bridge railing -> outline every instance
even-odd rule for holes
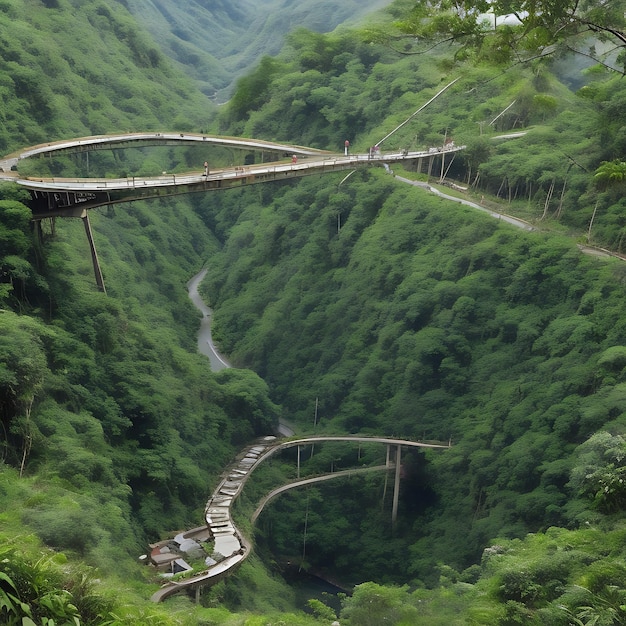
[[[336,169],[343,169],[364,164],[388,163],[409,159],[422,158],[444,153],[462,150],[465,146],[449,146],[451,147],[432,148],[427,151],[409,152],[405,150],[378,154],[360,153],[349,155],[336,155],[320,157],[314,156],[305,156],[295,162],[279,162],[218,168],[206,175],[202,172],[173,173],[147,177],[132,176],[121,178],[83,178],[79,177],[59,178],[32,177],[18,181],[30,187],[53,192],[58,189],[78,192],[83,191],[100,191],[193,185],[208,181],[243,179],[252,176],[269,175],[274,176],[285,173],[313,170],[323,172]]]

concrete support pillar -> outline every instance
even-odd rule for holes
[[[102,273],[100,266],[91,228],[88,213],[85,211],[82,217],[90,248],[95,277],[97,285],[102,292],[106,294],[106,290]]]
[[[300,479],[300,461],[301,451],[301,447],[299,444],[297,447],[297,479]]]
[[[385,503],[387,490],[389,472],[387,470],[385,473],[385,479],[383,492],[381,504],[381,511],[383,511]],[[387,468],[391,468],[390,455],[390,444],[387,444],[386,455],[386,461],[385,463]]]
[[[394,489],[392,511],[392,524],[395,524],[397,517],[397,513],[399,497],[400,478],[401,456],[401,446],[398,444],[396,452],[396,459],[395,474]]]
[[[42,229],[41,220],[37,220],[37,221],[33,223],[33,227],[36,234],[37,240],[37,244],[40,245],[43,243],[43,233]]]

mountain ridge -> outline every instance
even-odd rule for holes
[[[290,0],[263,0],[253,3],[248,0],[235,0],[231,2],[200,0],[189,0],[179,3],[169,0],[125,0],[126,6],[154,37],[162,51],[194,78],[202,91],[219,103],[228,99],[236,79],[256,64],[264,54],[277,54],[283,45],[285,35],[298,25],[317,32],[328,32],[340,25],[357,21],[374,11],[390,4],[390,0],[344,0],[340,3],[327,0],[305,0],[295,3]]]

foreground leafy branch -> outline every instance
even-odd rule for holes
[[[437,45],[455,44],[457,58],[473,56],[493,62],[506,64],[527,61],[565,51],[573,51],[622,74],[626,71],[626,21],[623,0],[608,2],[604,0],[558,0],[554,2],[546,0],[498,0],[494,2],[483,0],[441,0],[433,2],[421,0],[394,6],[396,19],[392,25],[368,31],[369,40],[385,43],[401,54],[425,53]]]

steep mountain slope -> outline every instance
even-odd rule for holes
[[[9,611],[29,610],[22,614],[43,623],[45,617],[66,624],[76,609],[69,607],[65,615],[39,604],[40,588],[30,588],[35,597],[13,604],[5,594],[25,593],[26,556],[38,563],[42,542],[56,549],[54,559],[70,561],[65,575],[77,564],[96,566],[104,576],[121,574],[128,580],[141,580],[144,573],[134,563],[146,544],[171,528],[198,524],[210,480],[236,451],[240,441],[271,430],[269,423],[246,426],[237,422],[261,397],[268,401],[267,388],[252,372],[234,372],[239,381],[219,382],[196,351],[196,312],[188,301],[185,284],[218,244],[194,214],[187,198],[92,212],[90,216],[104,271],[108,294],[100,293],[95,286],[88,247],[81,220],[45,221],[40,239],[31,225],[26,194],[7,183],[0,188],[0,540],[0,623],[23,623]],[[138,129],[199,129],[211,113],[212,105],[187,76],[176,70],[127,10],[117,3],[95,0],[5,1],[0,12],[0,150],[5,154],[17,148],[61,138]],[[131,163],[140,166],[146,155],[116,151],[90,155],[90,166],[125,176]],[[103,608],[82,609],[83,624],[103,624]],[[147,621],[118,618],[108,623],[141,624]],[[80,593],[72,581],[67,582],[76,603]],[[9,569],[19,589],[15,590],[4,576]],[[116,595],[128,591],[124,584],[115,583]],[[276,414],[270,403],[262,415]]]
[[[13,547],[37,552],[37,536],[51,545],[67,579],[59,598],[82,598],[85,576],[63,563],[83,558],[106,575],[116,571],[126,579],[114,585],[118,605],[109,623],[311,623],[313,617],[229,618],[226,609],[193,607],[182,597],[169,618],[142,607],[133,612],[125,596],[143,577],[133,562],[144,542],[169,529],[197,523],[208,485],[242,442],[268,429],[278,413],[263,382],[248,370],[215,377],[195,353],[195,319],[184,290],[186,279],[211,257],[210,294],[223,344],[240,364],[253,364],[279,395],[289,416],[308,425],[317,406],[318,428],[453,439],[454,448],[434,457],[406,455],[398,525],[393,529],[380,504],[386,488],[374,479],[295,496],[273,512],[261,530],[269,547],[299,554],[305,517],[309,557],[349,577],[354,573],[418,586],[444,584],[441,601],[458,622],[563,626],[576,607],[607,606],[621,619],[626,603],[623,536],[604,531],[619,528],[625,507],[626,339],[623,262],[582,256],[570,240],[539,233],[518,233],[505,224],[401,185],[381,170],[266,186],[219,195],[121,206],[92,215],[109,295],[96,292],[81,222],[59,221],[40,243],[31,239],[28,212],[15,189],[0,190],[0,417],[3,437],[0,479],[1,567],[25,562]],[[275,61],[255,74],[235,111],[220,118],[223,130],[334,146],[348,136],[362,149],[406,118],[453,70],[466,74],[464,88],[393,138],[400,145],[439,143],[448,133],[474,140],[458,173],[487,168],[493,186],[505,174],[514,199],[518,185],[510,173],[533,185],[522,203],[530,215],[540,216],[557,173],[545,172],[546,155],[553,152],[557,165],[586,156],[574,182],[579,204],[563,201],[569,224],[587,224],[596,198],[588,179],[602,152],[618,142],[624,108],[620,85],[599,79],[584,101],[569,93],[550,107],[548,69],[495,78],[494,71],[412,59],[401,60],[352,36],[300,34],[292,39],[294,59]],[[206,122],[211,103],[162,54],[124,9],[101,0],[4,1],[2,17],[2,140],[7,148],[72,134],[136,128],[194,128]],[[244,602],[247,610],[287,605],[289,598],[245,569],[206,600],[211,604]],[[510,123],[543,123],[527,140],[501,148],[475,133],[518,95],[524,96]],[[623,198],[604,190],[596,222],[617,242],[625,238]],[[375,588],[361,611],[342,614],[342,624],[382,623],[387,597],[394,592]],[[586,535],[555,529],[525,541],[536,553],[529,568],[519,536],[557,524],[587,528]],[[108,173],[126,172],[128,159],[119,151],[97,157]],[[471,596],[496,608],[459,617],[457,607]],[[82,603],[86,624],[100,624],[110,614]],[[321,469],[342,464],[332,450],[315,458]],[[413,612],[403,623],[443,623],[438,621]],[[484,89],[480,107],[469,97],[479,81]],[[607,114],[614,125],[594,139]],[[495,577],[483,587],[473,586],[481,575]],[[0,601],[12,593],[3,577]],[[567,137],[567,157],[555,149]],[[538,613],[553,602],[551,619]]]
[[[174,68],[147,33],[121,5],[90,0],[85,2],[62,0],[46,3],[5,0],[0,13],[0,62],[2,114],[0,121],[0,151],[3,155],[16,148],[51,140],[118,130],[166,128],[199,129],[210,114],[212,105],[197,89],[192,80]]]
[[[571,241],[540,233],[521,233],[495,220],[398,184],[380,171],[365,170],[343,181],[341,176],[219,198],[210,217],[225,245],[212,261],[207,288],[215,307],[218,333],[233,360],[262,374],[292,418],[307,427],[315,414],[324,429],[354,432],[383,432],[456,441],[449,454],[406,461],[405,526],[393,530],[375,509],[373,480],[359,495],[358,503],[372,502],[372,513],[350,507],[336,489],[316,496],[316,521],[308,517],[309,561],[349,575],[382,576],[382,568],[394,561],[401,580],[434,581],[437,560],[461,569],[480,560],[483,549],[496,536],[515,537],[553,525],[574,525],[599,518],[587,496],[604,497],[575,476],[586,440],[602,429],[618,435],[625,431],[624,375],[623,261],[586,258]],[[603,131],[608,111],[615,126],[624,124],[622,84],[603,73],[579,96],[558,85],[547,67],[510,69],[458,67],[435,58],[397,58],[343,34],[317,35],[299,33],[291,37],[290,57],[277,60],[269,72],[263,66],[233,95],[233,106],[222,115],[223,131],[289,137],[326,147],[350,136],[358,151],[404,120],[441,85],[454,76],[463,75],[454,88],[391,138],[386,147],[438,145],[451,136],[469,146],[449,168],[464,181],[476,168],[496,195],[509,186],[503,212],[519,209],[542,228],[550,215],[560,229],[589,224],[594,202],[608,208],[595,216],[594,228],[619,244],[623,234],[623,185],[598,193],[592,173],[608,150],[619,150],[619,133],[612,139]],[[268,542],[288,556],[297,552],[300,539],[284,532],[300,522],[310,494],[281,505],[267,523]],[[518,107],[500,117],[500,132],[523,129],[526,133],[509,142],[495,141],[492,129],[479,130],[483,119],[493,119],[519,97]],[[444,168],[430,160],[416,178]],[[606,470],[612,481],[625,469],[610,466]],[[404,532],[411,549],[393,542]]]
[[[151,32],[166,55],[179,62],[198,83],[203,92],[220,101],[226,99],[236,78],[257,63],[264,54],[276,54],[280,49],[285,35],[296,27],[303,27],[319,32],[327,32],[346,22],[353,22],[373,11],[389,4],[391,0],[304,0],[297,2],[290,0],[236,0],[230,1],[188,0],[181,2],[174,0],[126,0],[125,3],[140,22]]]

